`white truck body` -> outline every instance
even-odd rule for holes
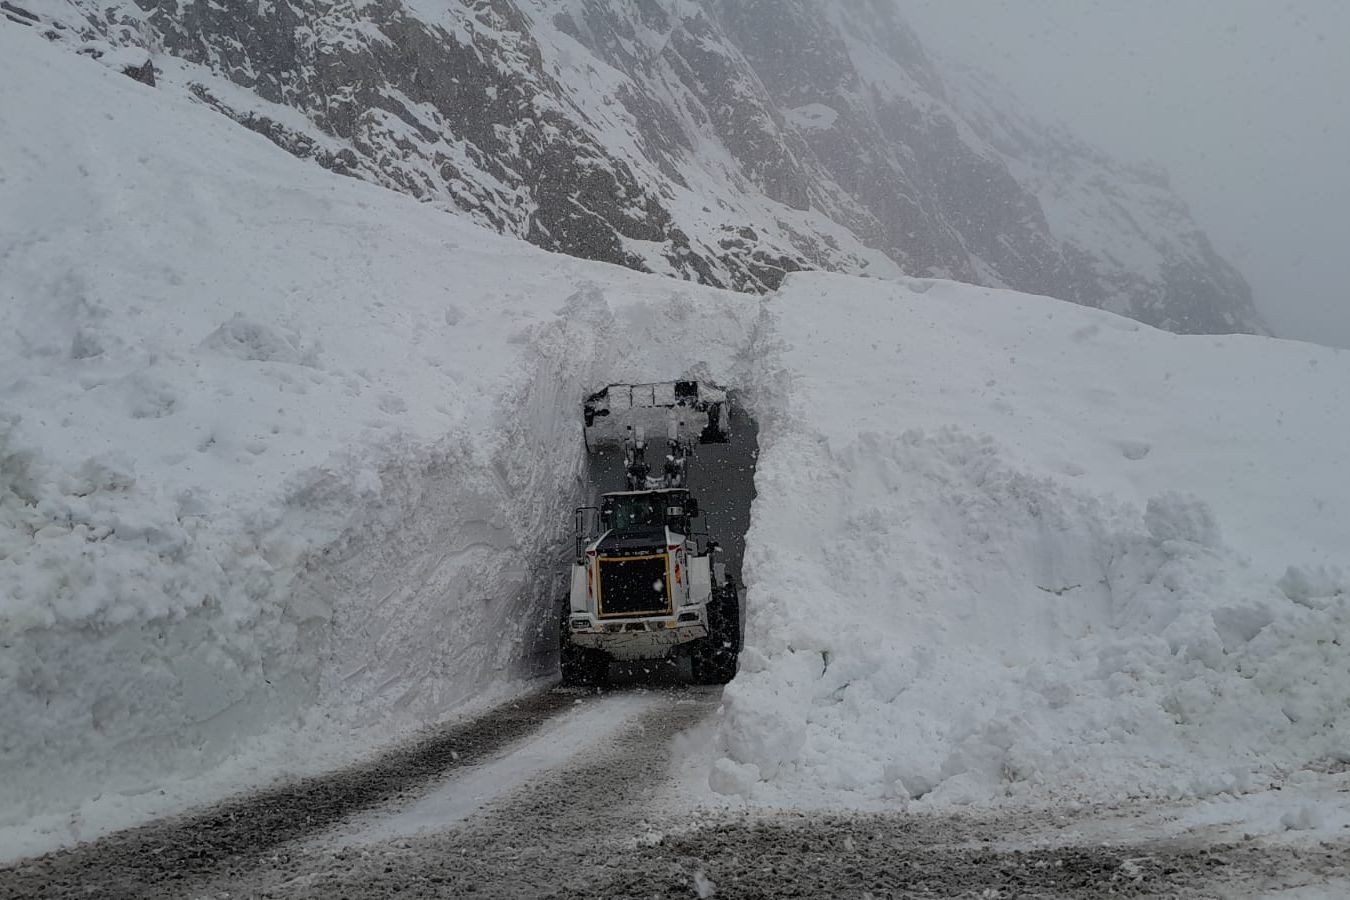
[[[637,534],[607,529],[584,546],[572,570],[568,624],[574,644],[604,651],[621,660],[654,659],[668,657],[676,646],[708,635],[706,605],[713,592],[713,553],[706,548],[700,553],[697,542],[665,526],[659,532],[645,531]],[[667,491],[613,493],[606,498],[657,496],[680,502],[687,498],[687,491]],[[615,598],[606,603],[606,588]]]
[[[717,545],[693,528],[700,511],[687,486],[688,464],[693,455],[693,434],[700,443],[724,443],[731,437],[726,391],[696,380],[658,383],[610,385],[588,397],[583,404],[586,444],[593,453],[622,448],[626,490],[603,494],[600,507],[583,507],[577,511],[577,544],[567,602],[559,611],[560,666],[564,684],[603,684],[609,660],[653,660],[688,655],[695,680],[701,683],[726,683],[735,673],[740,641],[737,591],[725,576]],[[649,457],[648,432],[665,436],[664,454]]]

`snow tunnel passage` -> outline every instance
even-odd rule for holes
[[[758,424],[741,407],[733,405],[731,413],[732,437],[728,444],[706,444],[698,447],[689,483],[701,505],[704,518],[704,527],[724,548],[727,570],[739,586],[742,582],[741,573],[746,539],[755,492],[754,476],[758,450]]]
[[[758,424],[737,402],[733,393],[731,412],[731,440],[725,444],[697,444],[687,481],[702,510],[702,521],[700,527],[723,547],[727,571],[740,585],[746,534],[750,524],[750,511],[755,496],[754,475],[758,451]],[[622,450],[614,449],[598,452],[590,457],[589,474],[592,504],[603,493],[624,489],[624,471]]]

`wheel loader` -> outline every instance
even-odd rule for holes
[[[687,483],[696,438],[699,443],[726,442],[730,437],[727,391],[705,382],[676,381],[663,383],[610,385],[586,398],[583,407],[586,447],[593,453],[622,451],[624,489],[602,494],[598,506],[576,509],[576,548],[568,600],[561,604],[559,627],[562,681],[566,685],[594,685],[606,682],[611,662],[688,658],[695,682],[721,685],[735,676],[741,643],[739,597],[735,583],[727,576],[718,544],[699,528],[700,508]],[[664,455],[652,455],[649,434],[659,434]]]

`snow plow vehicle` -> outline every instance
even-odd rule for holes
[[[560,666],[564,685],[593,685],[605,682],[611,662],[688,657],[695,682],[721,685],[735,676],[741,643],[739,599],[735,583],[726,575],[718,544],[695,527],[701,511],[687,484],[694,443],[687,435],[696,431],[699,443],[726,442],[730,437],[727,392],[704,382],[678,381],[661,383],[611,385],[587,398],[584,405],[586,447],[594,454],[622,450],[624,489],[602,494],[599,506],[576,510],[576,550],[569,596],[560,613]],[[648,429],[664,435],[664,457],[654,462],[648,456]]]

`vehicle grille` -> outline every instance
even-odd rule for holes
[[[667,554],[624,557],[611,557],[603,556],[599,558],[599,617],[609,617],[648,615],[669,615],[673,610],[667,575]]]

